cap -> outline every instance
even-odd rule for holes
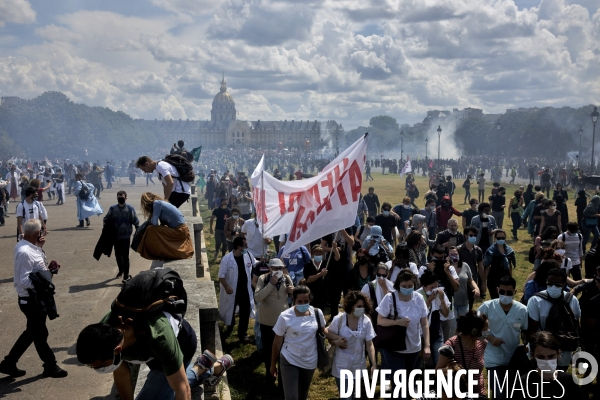
[[[274,258],[270,260],[268,266],[271,267],[285,267],[285,264],[278,258]]]
[[[382,229],[380,226],[376,225],[374,225],[371,229],[370,235],[373,236],[382,236]]]

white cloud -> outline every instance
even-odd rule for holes
[[[0,38],[0,93],[30,97],[47,90],[62,90],[75,101],[121,109],[138,118],[210,118],[211,103],[224,70],[241,119],[283,120],[336,119],[347,128],[366,123],[373,115],[388,114],[402,122],[417,123],[429,108],[482,107],[487,112],[501,112],[513,106],[578,105],[599,102],[600,60],[600,0],[543,0],[535,1],[511,0],[318,0],[303,2],[288,0],[150,0],[155,7],[150,17],[122,12],[116,4],[111,11],[82,10],[66,14],[44,15],[45,26],[31,26],[31,35],[26,40],[5,27]],[[11,22],[34,23],[36,14],[25,1],[7,3],[0,1],[0,26],[9,19],[1,11],[9,3],[12,7]],[[31,12],[15,14],[18,4]]]
[[[36,14],[27,0],[0,0],[0,27],[3,27],[6,23],[29,24],[36,21]]]

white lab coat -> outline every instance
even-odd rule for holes
[[[219,304],[219,311],[220,317],[226,324],[230,324],[232,320],[234,311],[238,274],[238,267],[232,251],[222,258],[219,269],[218,278],[224,278],[227,283],[233,290],[233,294],[227,294],[223,285],[220,285]],[[250,311],[250,317],[255,319],[255,307],[253,297],[254,293],[251,286],[252,280],[252,268],[257,262],[248,251],[243,256],[247,278],[247,289],[251,308]]]

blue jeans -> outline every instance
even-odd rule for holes
[[[515,238],[517,238],[517,232],[522,222],[521,216],[518,212],[514,212],[510,214],[513,226],[512,229],[512,233]]]
[[[592,242],[591,248],[594,248],[600,236],[600,231],[598,230],[598,226],[593,226],[589,227],[584,224],[582,224],[582,231],[583,235],[582,242],[582,246],[584,253],[586,250],[586,246],[589,239],[591,232],[594,236],[594,238]]]
[[[145,383],[139,394],[136,398],[136,400],[144,400],[148,399],[157,400],[175,400],[175,392],[170,386],[163,370],[151,369],[147,376]],[[203,383],[203,381],[213,375],[214,369],[213,367],[198,378],[192,367],[191,360],[186,360],[184,363],[189,384],[191,388],[198,386]]]
[[[430,344],[431,356],[432,361],[433,365],[433,368],[436,368],[438,362],[439,356],[439,348],[443,346],[444,343],[442,335],[438,339]]]
[[[413,369],[415,369],[419,358],[419,352],[411,353],[400,353],[388,351],[382,349],[382,355],[385,362],[386,368],[390,369],[393,377],[394,371],[402,370],[406,370],[406,376],[408,380],[408,378]]]

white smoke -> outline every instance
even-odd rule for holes
[[[457,119],[448,117],[446,118],[439,118],[430,124],[426,133],[426,136],[429,140],[429,148],[428,157],[435,160],[438,156],[438,134],[437,130],[439,126],[442,130],[439,138],[439,157],[442,159],[457,159],[462,155],[462,151],[457,147],[455,135],[457,127]]]

